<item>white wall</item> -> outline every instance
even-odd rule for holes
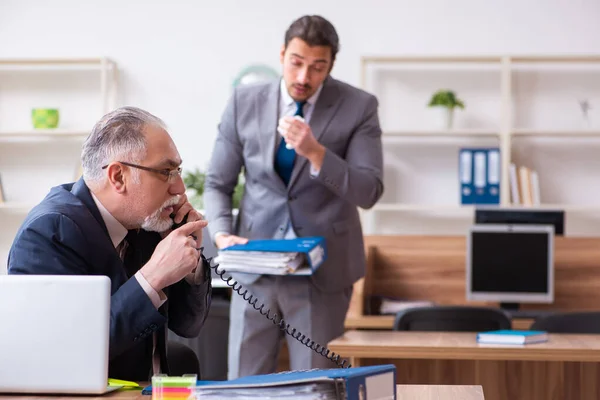
[[[508,0],[504,1],[456,0],[451,1],[435,0],[418,1],[396,0],[365,1],[349,0],[342,2],[307,0],[300,2],[230,0],[208,1],[74,0],[0,0],[0,57],[110,56],[119,64],[122,88],[119,104],[137,105],[150,111],[167,121],[187,167],[206,165],[216,132],[216,126],[230,91],[231,84],[236,74],[249,63],[265,63],[279,69],[278,55],[285,29],[294,18],[307,13],[321,14],[334,22],[341,39],[341,51],[332,75],[354,84],[359,85],[359,59],[361,55],[427,54],[582,53],[600,53],[600,0]],[[12,112],[9,105],[4,104],[5,112]]]
[[[301,2],[230,0],[209,1],[159,0],[0,0],[0,58],[34,57],[110,57],[119,64],[121,89],[118,105],[135,105],[146,109],[167,121],[184,161],[184,168],[205,167],[209,159],[219,120],[236,74],[249,64],[263,63],[279,69],[279,53],[285,30],[294,19],[304,14],[321,14],[334,22],[341,39],[341,50],[332,75],[357,86],[360,79],[360,57],[364,55],[445,54],[600,54],[600,1],[596,0],[420,0],[347,0],[343,2],[308,0]],[[100,116],[99,107],[93,96],[100,84],[88,73],[70,74],[51,72],[38,73],[0,72],[0,129],[25,129],[30,127],[29,110],[35,106],[61,106],[61,124],[65,127],[90,127]],[[9,201],[37,201],[47,190],[46,185],[30,186],[30,175],[44,176],[42,163],[58,164],[63,173],[51,175],[59,182],[72,178],[78,151],[77,143],[43,145],[0,144],[0,165]],[[13,236],[25,213],[0,208],[0,274]],[[403,220],[390,219],[385,212],[376,219],[397,230],[399,226],[420,230],[422,221],[416,216],[396,215]],[[453,215],[432,220],[439,232],[454,231],[457,225]],[[409,182],[400,183],[398,188],[387,187],[386,196],[390,197]],[[400,197],[411,201],[410,189]],[[468,223],[464,216],[459,218],[458,225]],[[387,108],[382,114],[395,116]],[[381,122],[393,125],[393,118]],[[519,113],[518,120],[529,122]],[[600,104],[596,104],[594,112],[599,112]],[[486,107],[494,107],[493,99]],[[431,151],[432,157],[441,152]]]

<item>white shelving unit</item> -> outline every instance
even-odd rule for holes
[[[475,208],[491,206],[460,205],[458,176],[458,150],[463,147],[500,147],[501,156],[500,207],[524,208],[510,203],[509,164],[525,165],[536,170],[540,178],[542,209],[564,209],[566,213],[566,234],[576,236],[600,236],[600,188],[600,124],[600,55],[564,56],[505,56],[446,56],[362,57],[361,86],[378,97],[380,118],[383,131],[385,194],[371,210],[361,210],[365,234],[463,234],[472,222]],[[426,106],[436,89],[453,89],[466,105],[464,110],[456,109],[453,129],[440,129],[435,122],[435,112]],[[585,125],[578,102],[585,99],[591,102],[590,121]]]
[[[118,66],[109,57],[90,58],[0,59],[0,178],[3,184],[4,202],[0,203],[0,274],[5,273],[7,256],[15,234],[29,210],[42,199],[52,186],[75,180],[78,175],[81,146],[96,121],[103,115],[116,107],[118,91]],[[34,129],[31,122],[31,109],[37,107],[58,108],[60,113],[59,126],[55,129]]]

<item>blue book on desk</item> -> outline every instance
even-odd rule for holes
[[[494,344],[516,344],[518,345],[523,344],[540,343],[548,341],[548,336],[547,332],[543,331],[507,330],[498,330],[494,331],[482,332],[477,334],[477,343]]]
[[[302,237],[291,239],[272,239],[250,240],[245,244],[237,244],[220,250],[216,260],[226,271],[282,275],[286,274],[301,275],[310,275],[321,266],[328,256],[324,237]]]
[[[340,399],[355,400],[364,399],[373,400],[396,399],[396,367],[392,364],[351,368],[321,369],[286,372],[262,375],[249,376],[229,381],[199,381],[193,391],[196,397],[202,399],[220,399],[239,396],[258,399],[273,398]]]

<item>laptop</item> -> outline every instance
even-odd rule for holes
[[[25,275],[0,275],[0,393],[90,394],[102,394],[118,388],[108,386],[108,368],[111,288],[110,279],[105,276]]]

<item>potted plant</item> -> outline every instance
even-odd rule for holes
[[[428,105],[430,107],[438,107],[443,110],[445,117],[445,121],[444,125],[446,129],[451,129],[453,125],[454,113],[454,109],[458,107],[459,108],[464,109],[465,106],[462,100],[458,99],[454,91],[446,89],[441,89],[433,94]]]
[[[185,184],[188,191],[188,197],[191,204],[197,209],[204,209],[203,198],[205,179],[205,173],[196,168],[192,171],[186,171],[183,178]],[[232,197],[232,208],[237,210],[240,206],[244,187],[244,178],[242,173],[240,175]]]

